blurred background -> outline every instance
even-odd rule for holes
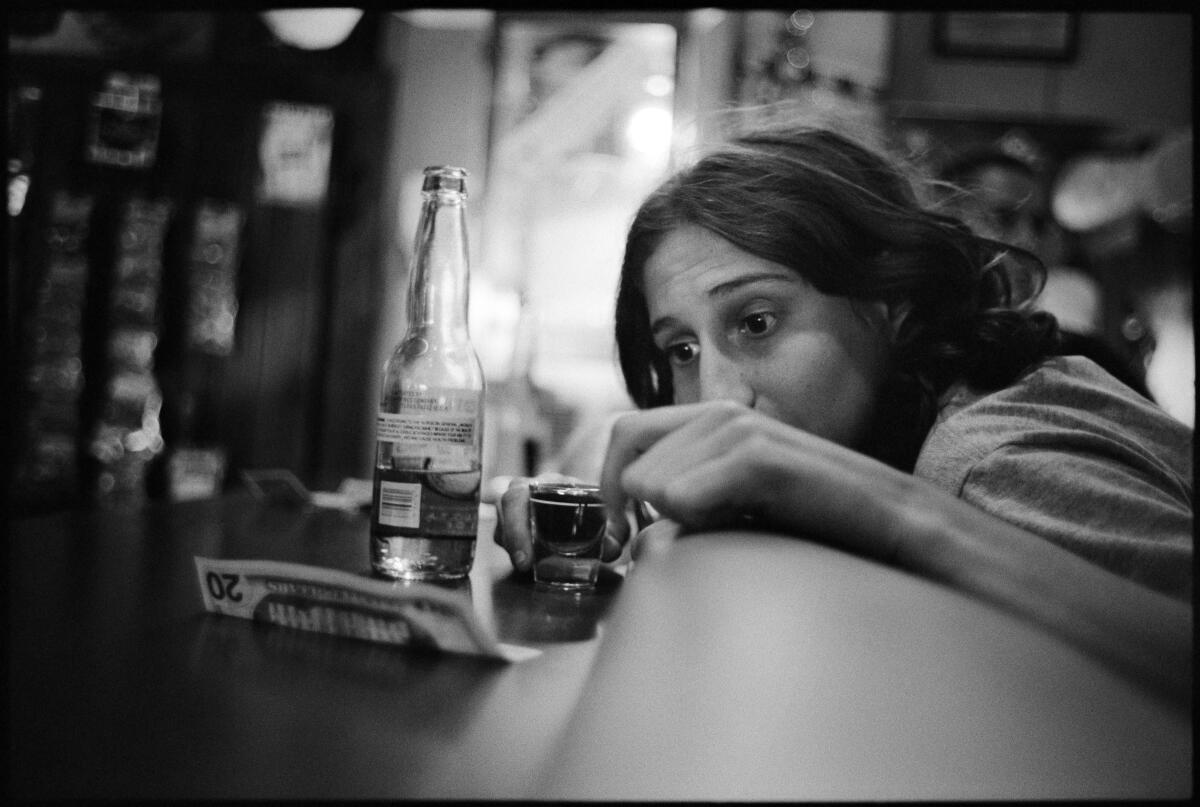
[[[783,114],[841,128],[897,155],[919,176],[947,178],[977,190],[975,197],[938,199],[980,227],[1037,250],[1052,269],[1042,302],[1086,349],[1180,420],[1194,424],[1192,273],[1192,17],[1184,14],[680,9],[668,12],[321,9],[177,12],[53,10],[8,11],[8,264],[5,288],[6,486],[16,515],[216,495],[251,469],[288,469],[311,490],[333,490],[345,480],[369,478],[381,365],[403,333],[407,272],[425,165],[454,164],[470,170],[471,330],[488,379],[484,472],[489,477],[569,467],[581,427],[628,406],[613,352],[612,309],[625,229],[640,199],[674,168],[748,117]]]

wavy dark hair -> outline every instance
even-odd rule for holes
[[[889,366],[864,451],[897,468],[909,470],[934,419],[938,396],[957,380],[988,391],[1006,386],[1033,364],[1054,353],[1059,342],[1054,316],[1031,310],[1030,304],[1045,282],[1045,266],[1031,253],[975,235],[959,220],[921,205],[908,174],[892,161],[842,135],[824,129],[775,125],[736,137],[665,182],[640,207],[628,233],[616,304],[616,345],[627,390],[638,407],[647,408],[673,403],[671,367],[652,339],[642,281],[644,267],[667,233],[685,224],[698,225],[751,254],[792,269],[823,293],[909,308],[894,339]]]

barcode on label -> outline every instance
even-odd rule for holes
[[[380,481],[379,523],[387,526],[417,529],[420,525],[421,484],[404,483]]]

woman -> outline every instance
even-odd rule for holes
[[[667,182],[642,205],[629,232],[617,303],[616,340],[627,389],[642,411],[620,417],[613,428],[600,479],[611,513],[606,557],[615,557],[628,539],[627,502],[647,502],[667,520],[653,527],[659,542],[683,532],[743,524],[820,540],[959,588],[1024,616],[1175,698],[1191,698],[1191,431],[1081,357],[1058,357],[1054,317],[1030,308],[1045,272],[1033,255],[974,235],[959,221],[922,208],[905,176],[881,157],[830,131],[776,127],[737,138]],[[521,571],[529,566],[526,486],[518,480],[504,496],[497,538]]]

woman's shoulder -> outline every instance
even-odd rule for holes
[[[1002,519],[1123,575],[1175,596],[1190,598],[1192,550],[1192,430],[1083,357],[1059,357],[1046,361],[1005,389],[987,393],[953,390],[920,452],[914,475]]]
[[[961,476],[966,470],[1000,448],[1017,445],[1049,451],[1087,452],[1152,468],[1178,478],[1190,489],[1192,481],[1192,430],[1088,359],[1080,356],[1058,356],[1044,361],[1002,390],[983,392],[961,386],[952,388],[941,398],[939,414],[922,447],[915,470],[916,475],[942,481]]]
[[[961,385],[952,386],[939,400],[939,412],[930,434],[945,429],[957,431],[995,425],[1005,429],[1028,428],[1134,431],[1160,435],[1173,444],[1191,440],[1192,430],[1149,399],[1127,386],[1091,360],[1082,356],[1055,356],[1041,362],[1000,390],[980,391]]]

